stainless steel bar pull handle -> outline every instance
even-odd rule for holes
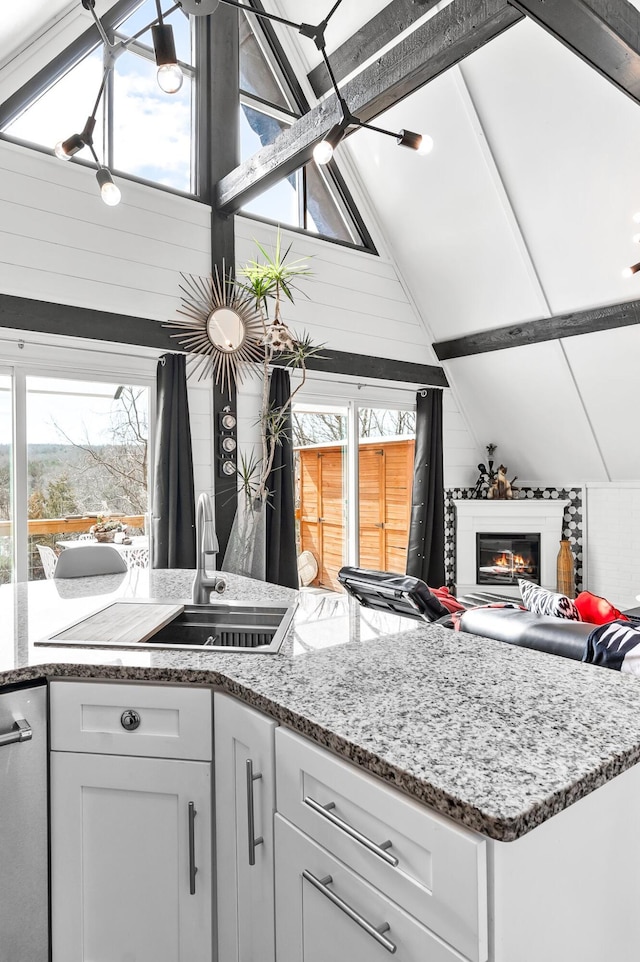
[[[322,816],[388,864],[396,868],[399,863],[398,859],[387,851],[392,845],[391,841],[387,840],[379,844],[374,842],[331,811],[335,806],[334,801],[323,805],[309,796],[304,796],[304,804]]]
[[[195,864],[195,821],[196,813],[194,802],[190,801],[188,804],[188,836],[189,858],[189,869],[190,895],[196,895],[196,875],[198,870]]]
[[[31,739],[33,734],[31,727],[26,719],[17,719],[14,723],[13,727],[7,732],[0,734],[0,746],[26,741]]]
[[[333,881],[330,875],[320,879],[316,878],[312,873],[305,869],[302,873],[302,877],[308,881],[346,915],[357,924],[373,938],[391,954],[396,952],[397,946],[382,934],[390,930],[390,925],[385,922],[376,927],[356,911],[327,886]]]
[[[253,773],[253,761],[247,758],[246,763],[247,804],[248,844],[248,859],[250,867],[255,865],[255,849],[257,845],[263,844],[264,840],[262,836],[256,838],[255,833],[254,810],[254,795],[253,784],[255,780],[262,778],[262,773]]]

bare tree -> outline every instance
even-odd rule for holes
[[[331,412],[299,412],[293,411],[293,436],[294,444],[302,447],[314,444],[331,444],[346,440],[346,418],[343,414]],[[359,438],[398,436],[415,436],[415,412],[406,410],[393,410],[381,408],[363,408],[359,408]]]
[[[144,514],[148,509],[148,427],[145,406],[142,402],[145,389],[125,386],[121,391],[111,412],[107,443],[99,444],[91,441],[86,430],[84,442],[75,441],[54,421],[55,428],[64,439],[82,454],[75,472],[75,481],[79,506],[86,511],[98,508],[108,511],[116,510],[132,514]]]

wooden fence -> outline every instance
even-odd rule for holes
[[[362,441],[359,447],[359,493],[360,567],[402,573],[406,572],[406,558],[409,528],[415,443],[413,438],[389,440]],[[318,564],[318,577],[312,584],[337,589],[337,572],[344,563],[346,519],[345,471],[344,460],[346,448],[343,444],[298,448],[297,492],[299,527],[299,548],[312,552]]]

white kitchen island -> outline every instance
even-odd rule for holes
[[[406,912],[419,928],[410,930],[395,957],[411,962],[434,958],[505,962],[626,962],[640,955],[640,923],[635,909],[640,880],[640,840],[632,829],[640,786],[640,684],[632,677],[432,626],[363,611],[344,601],[304,598],[289,637],[278,655],[109,651],[38,648],[34,643],[118,598],[188,599],[191,572],[129,572],[125,575],[0,588],[0,615],[4,628],[0,650],[0,682],[6,685],[44,678],[71,679],[204,687],[230,696],[276,726],[276,746],[294,737],[302,752],[300,783],[329,782],[342,798],[335,812],[355,807],[344,820],[394,827],[409,839],[423,837],[422,853],[388,869],[395,881],[380,878],[379,855],[363,853],[361,843],[351,841],[348,852],[312,831],[293,805],[280,813],[280,788],[275,819],[275,861],[291,867],[274,889],[302,893],[309,908],[308,928],[296,928],[306,958],[313,958],[314,937],[337,919],[335,933],[341,931],[345,913],[304,877],[299,858],[318,859],[318,847],[333,859],[333,875],[350,865],[342,883],[355,900],[371,896],[375,919],[389,906],[398,927]],[[410,880],[416,877],[424,892],[440,890],[444,874],[456,881],[465,910],[458,929],[468,931],[472,895],[477,909],[471,940],[457,934],[455,897],[442,895],[445,910],[430,921],[412,901]],[[229,596],[240,600],[289,602],[291,591],[229,576]],[[466,839],[475,855],[465,868],[444,840]],[[322,776],[307,770],[306,745],[330,766]],[[375,940],[363,942],[370,959],[384,958],[390,950]],[[357,789],[346,791],[351,771],[360,779]],[[423,928],[432,934],[429,951],[420,940]],[[288,918],[277,913],[281,932]],[[281,947],[278,962],[291,959]]]

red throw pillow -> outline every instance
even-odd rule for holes
[[[629,619],[607,600],[588,591],[582,591],[576,598],[574,603],[580,614],[583,621],[597,625],[606,624],[615,620],[627,620]]]
[[[445,586],[440,588],[430,588],[431,593],[436,596],[442,605],[451,613],[459,612],[465,610],[465,606],[458,602],[456,598],[450,593],[448,588]]]

